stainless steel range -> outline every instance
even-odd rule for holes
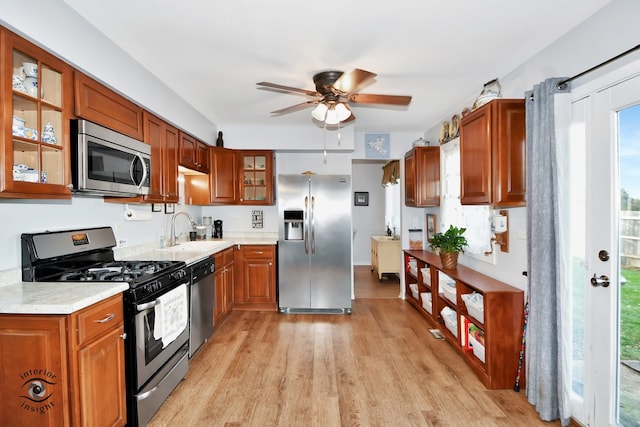
[[[65,281],[84,281],[91,287],[91,282],[120,281],[129,283],[129,289],[124,294],[125,330],[127,337],[125,341],[125,360],[127,384],[128,426],[145,426],[188,370],[188,346],[189,338],[188,315],[188,286],[190,278],[184,262],[178,261],[118,261],[114,259],[113,248],[117,244],[111,227],[83,229],[27,234],[21,235],[22,257],[22,276],[24,281],[46,282]]]

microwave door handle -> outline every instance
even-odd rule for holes
[[[130,167],[130,175],[132,182],[137,185],[138,189],[140,189],[146,180],[148,173],[147,167],[143,157],[138,153],[135,154],[136,158],[135,157],[132,161]],[[137,158],[141,163],[143,170],[143,175],[141,179],[140,183],[136,183],[134,173],[134,167],[136,159]]]

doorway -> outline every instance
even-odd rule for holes
[[[352,210],[354,282],[354,294],[356,298],[397,298],[400,293],[400,280],[397,275],[385,274],[380,281],[377,274],[371,271],[372,259],[371,236],[378,236],[385,235],[387,226],[400,233],[400,215],[401,201],[399,184],[386,187],[382,185],[383,167],[392,160],[368,159],[353,159],[352,164],[352,184],[354,192],[367,192],[367,205],[353,205]]]
[[[640,210],[640,181],[637,172],[640,168],[640,61],[604,77],[573,89],[571,135],[569,157],[564,164],[570,172],[571,189],[570,224],[565,225],[571,229],[570,249],[571,267],[570,293],[571,297],[571,388],[570,401],[573,417],[583,425],[640,427],[640,398],[636,392],[640,387],[640,271],[636,263],[640,238],[640,217],[633,209]]]

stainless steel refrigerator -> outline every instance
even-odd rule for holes
[[[278,271],[279,308],[281,312],[306,312],[351,313],[352,264],[351,259],[352,242],[351,229],[351,177],[347,175],[322,175],[307,173],[298,175],[278,175],[277,195],[279,215]]]

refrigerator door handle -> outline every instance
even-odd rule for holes
[[[309,227],[307,226],[308,222],[308,207],[309,197],[305,195],[304,210],[304,236],[305,250],[305,254],[309,254],[308,239]]]
[[[315,202],[315,198],[316,197],[312,196],[311,201],[311,213],[310,217],[311,239],[311,252],[313,256],[315,253],[315,229],[314,216]]]

